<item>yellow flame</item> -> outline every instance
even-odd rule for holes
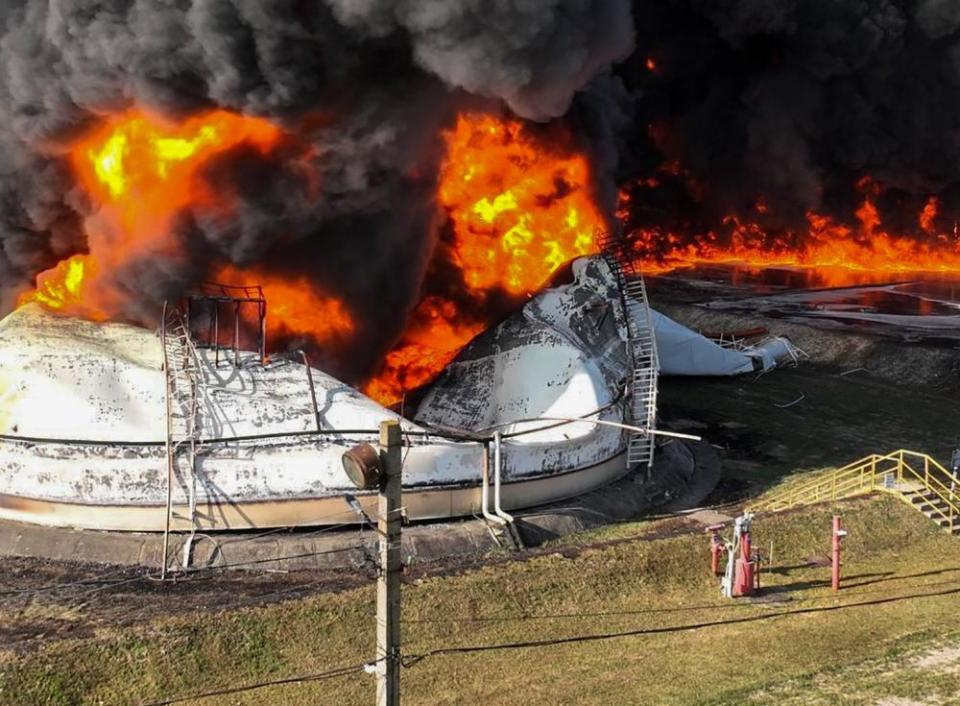
[[[157,163],[157,170],[159,175],[164,178],[168,176],[171,163],[184,161],[194,155],[203,147],[217,144],[220,138],[219,131],[213,125],[207,125],[202,128],[196,137],[192,139],[172,138],[158,138],[152,141]]]
[[[119,198],[126,191],[127,181],[124,168],[124,159],[128,150],[128,140],[125,134],[118,132],[111,136],[100,150],[90,150],[88,156],[94,167],[97,177],[108,189],[112,198]]]
[[[41,274],[38,278],[36,289],[20,298],[18,305],[34,302],[40,303],[50,309],[59,310],[77,302],[81,296],[81,292],[86,274],[86,258],[81,254],[60,262],[54,269]]]
[[[124,299],[113,282],[101,287],[101,275],[112,271],[147,251],[178,247],[170,238],[170,221],[187,206],[216,209],[227,214],[234,204],[227,194],[222,197],[197,173],[211,157],[242,144],[269,153],[283,136],[279,128],[268,120],[222,111],[212,111],[175,124],[137,109],[106,118],[101,125],[73,144],[71,159],[79,186],[89,195],[92,205],[99,208],[97,222],[89,237],[90,254],[71,257],[37,276],[36,289],[19,296],[18,305],[35,302],[52,309],[97,321],[106,320],[120,308]]]
[[[148,135],[147,146],[151,154],[151,161],[159,178],[167,179],[172,165],[188,160],[203,148],[217,144],[221,137],[217,128],[212,125],[203,126],[193,138],[163,137],[151,135],[156,130],[142,119],[134,119],[110,136],[99,150],[94,149],[89,151],[88,156],[93,165],[97,178],[108,190],[112,198],[119,199],[126,193],[130,182],[126,161],[130,153],[130,138],[139,135]]]
[[[85,267],[84,261],[79,259],[69,260],[67,266],[67,273],[64,282],[67,292],[74,294],[78,293],[84,277]]]
[[[515,196],[511,191],[507,191],[496,196],[492,201],[486,197],[479,199],[473,206],[472,211],[480,217],[486,223],[491,224],[496,220],[497,216],[503,213],[514,211],[519,207]]]
[[[448,154],[442,166],[438,197],[452,219],[454,254],[469,288],[478,292],[498,288],[514,295],[524,296],[540,287],[559,265],[579,255],[595,252],[594,234],[604,221],[593,199],[588,161],[559,132],[554,145],[549,150],[521,123],[484,115],[462,115],[454,129],[445,133]]]

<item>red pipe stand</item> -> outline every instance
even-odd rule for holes
[[[833,517],[832,538],[832,587],[834,591],[840,590],[841,568],[841,550],[842,538],[847,535],[846,531],[842,529],[840,516],[836,515]]]

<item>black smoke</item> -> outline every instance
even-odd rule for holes
[[[98,207],[75,185],[64,150],[107,115],[137,105],[176,119],[218,107],[269,118],[284,127],[291,139],[268,157],[241,147],[207,164],[203,178],[238,205],[229,216],[196,207],[179,214],[172,237],[178,255],[148,249],[106,278],[105,286],[126,294],[125,318],[150,324],[162,299],[186,293],[219,262],[305,276],[347,303],[360,326],[349,351],[319,351],[318,363],[352,381],[370,372],[402,330],[407,315],[435,276],[450,278],[456,271],[430,257],[443,250],[444,217],[435,204],[437,169],[443,154],[442,132],[461,110],[505,111],[534,123],[561,120],[593,160],[597,196],[611,217],[624,184],[633,194],[628,226],[650,225],[692,232],[713,229],[727,214],[749,214],[770,230],[802,230],[809,210],[850,222],[866,175],[882,187],[874,197],[886,225],[909,230],[929,195],[941,199],[938,229],[947,231],[960,210],[960,13],[952,0],[633,0],[240,0],[5,0],[0,6],[0,304],[4,312],[37,274],[70,254],[87,251]]]
[[[0,7],[0,303],[4,313],[38,273],[71,254],[111,245],[109,234],[92,234],[98,207],[74,184],[65,149],[105,116],[138,106],[177,120],[218,107],[272,119],[289,131],[291,142],[266,157],[243,147],[222,155],[205,167],[204,178],[238,205],[229,216],[197,206],[179,214],[170,240],[179,248],[144,248],[123,267],[105,274],[100,285],[123,295],[121,318],[152,324],[162,299],[179,296],[204,279],[215,263],[256,264],[275,272],[303,275],[346,302],[360,326],[349,351],[320,351],[318,362],[335,374],[356,380],[369,372],[402,330],[405,318],[419,296],[443,218],[435,203],[437,168],[442,156],[441,132],[462,109],[508,110],[523,118],[542,122],[565,114],[576,94],[600,71],[631,53],[633,31],[628,0],[326,0],[4,0]]]
[[[660,225],[700,232],[716,227],[725,214],[750,214],[770,229],[803,229],[808,210],[855,224],[854,211],[864,192],[856,186],[867,175],[883,188],[878,204],[885,227],[917,231],[917,214],[929,196],[939,196],[942,207],[938,228],[947,233],[960,210],[960,5],[949,0],[647,0],[635,2],[636,52],[614,70],[634,98],[631,129],[621,133],[618,174],[621,184],[642,177],[656,177],[658,188],[634,183],[632,226]],[[761,214],[755,209],[759,198],[768,206]]]

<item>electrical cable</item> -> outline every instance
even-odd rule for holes
[[[758,604],[741,602],[727,601],[721,603],[684,605],[671,607],[625,610],[620,611],[604,610],[579,610],[575,613],[539,614],[526,613],[522,615],[510,616],[496,616],[408,619],[401,619],[406,624],[492,623],[501,623],[556,620],[628,617],[636,615],[678,613],[711,610],[739,610],[756,608]],[[790,595],[788,599],[791,604],[808,604],[834,600],[832,595],[797,597]],[[921,583],[917,587],[929,588],[947,586],[955,586],[960,588],[960,579]],[[901,581],[917,577],[914,575],[884,577],[883,581]],[[847,590],[875,583],[875,581],[866,581],[862,583],[845,583]],[[858,596],[879,593],[878,589],[854,592]],[[578,603],[578,607],[591,608],[591,604]],[[830,586],[830,580],[823,580],[822,587]],[[857,577],[846,577],[845,582],[854,581]],[[960,567],[943,571],[960,571]],[[777,586],[786,592],[786,586]]]
[[[46,592],[55,591],[64,588],[70,588],[79,586],[96,585],[120,580],[121,582],[130,578],[129,572],[137,570],[131,567],[126,567],[122,569],[95,577],[59,583],[42,585],[37,587],[27,588],[15,588],[0,590],[0,597],[28,594],[38,594]]]
[[[364,548],[358,545],[351,546],[319,552],[310,552],[306,553],[239,562],[232,564],[203,567],[195,567],[182,570],[178,573],[173,575],[174,583],[183,583],[185,578],[188,581],[196,580],[194,577],[200,574],[233,567],[258,565],[291,559],[312,557],[350,551]],[[115,583],[97,587],[79,596],[81,601],[67,604],[75,609],[81,609],[87,606],[92,601],[87,599],[96,594],[117,586],[136,582],[142,580],[160,580],[160,573],[154,573],[140,576]],[[179,581],[175,580],[179,577]]]
[[[294,438],[332,436],[354,436],[359,435],[377,438],[379,434],[379,429],[312,429],[314,430],[277,432],[227,437],[205,438],[199,439],[198,443],[205,445],[223,444],[286,438]],[[118,448],[135,447],[165,447],[165,441],[124,441],[50,438],[0,434],[0,441],[4,441],[33,444],[40,444],[44,443],[74,446],[92,446]],[[405,430],[404,435],[425,439],[436,437],[459,441],[473,442],[478,440],[475,435],[459,434],[437,430],[426,431],[416,430]]]
[[[252,691],[262,688],[300,683],[316,682],[361,672],[383,660],[379,660],[341,667],[321,673],[302,675],[259,682],[234,687],[230,687],[187,695],[147,702],[141,702],[138,706],[167,706],[197,700]]]
[[[192,575],[200,573],[212,572],[229,568],[235,568],[243,566],[251,566],[288,560],[314,557],[346,552],[362,548],[362,545],[350,545],[345,547],[320,551],[295,554],[233,562],[231,563],[206,566],[189,567],[181,570],[178,575]]]
[[[129,575],[134,569],[123,569],[118,571],[91,578],[26,588],[9,589],[0,591],[0,597],[10,596],[33,595],[80,587],[92,587],[90,591],[81,594],[81,598],[117,587],[146,580],[159,580],[159,574],[151,571],[142,571]],[[361,543],[323,551],[307,552],[203,566],[191,567],[180,570],[170,577],[175,582],[190,579],[198,575],[226,569],[255,566],[274,562],[321,556],[359,550],[369,557],[369,551],[361,536]],[[303,540],[315,537],[326,532],[342,529],[351,526],[352,522],[329,526],[299,535],[299,539]],[[246,538],[237,537],[230,541],[241,541]],[[271,533],[263,533],[250,539],[266,535]],[[336,516],[332,514],[321,519]],[[86,605],[85,601],[79,605]]]
[[[315,429],[312,430],[276,432],[251,435],[242,435],[199,439],[200,444],[222,444],[285,438],[299,438],[315,436],[346,436],[363,435],[375,437],[379,436],[379,429]],[[78,439],[66,439],[0,434],[0,440],[21,443],[46,443],[64,445],[112,447],[116,448],[135,447],[165,447],[165,441],[121,441]],[[403,435],[425,439],[432,437],[439,437],[455,441],[474,442],[489,440],[482,432],[491,431],[497,427],[477,432],[438,425],[432,425],[423,430],[403,430]],[[623,399],[622,391],[610,402],[597,409],[583,415],[576,420],[590,421],[586,418],[599,414],[616,405]],[[517,436],[537,432],[574,422],[565,420],[539,420],[542,421],[559,421],[560,423],[520,432],[513,432],[508,436]],[[538,419],[519,420],[533,423]],[[510,422],[498,426],[508,426],[517,422]]]
[[[960,594],[960,586],[934,592],[877,598],[865,601],[809,607],[713,621],[603,633],[599,633],[486,645],[474,645],[443,647],[433,649],[423,653],[412,655],[400,661],[403,667],[412,667],[427,658],[455,654],[467,654],[494,651],[535,648],[610,640],[629,637],[691,631],[713,627],[757,622],[776,618],[836,611],[845,609],[879,605],[907,600],[912,600]]]

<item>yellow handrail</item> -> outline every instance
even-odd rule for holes
[[[960,513],[960,480],[928,454],[902,449],[884,455],[872,454],[815,479],[781,491],[758,501],[751,509],[758,512],[776,512],[802,505],[843,499],[879,491],[896,495],[918,509],[928,508],[947,522],[951,532]],[[912,502],[917,492],[927,500],[917,505]]]

